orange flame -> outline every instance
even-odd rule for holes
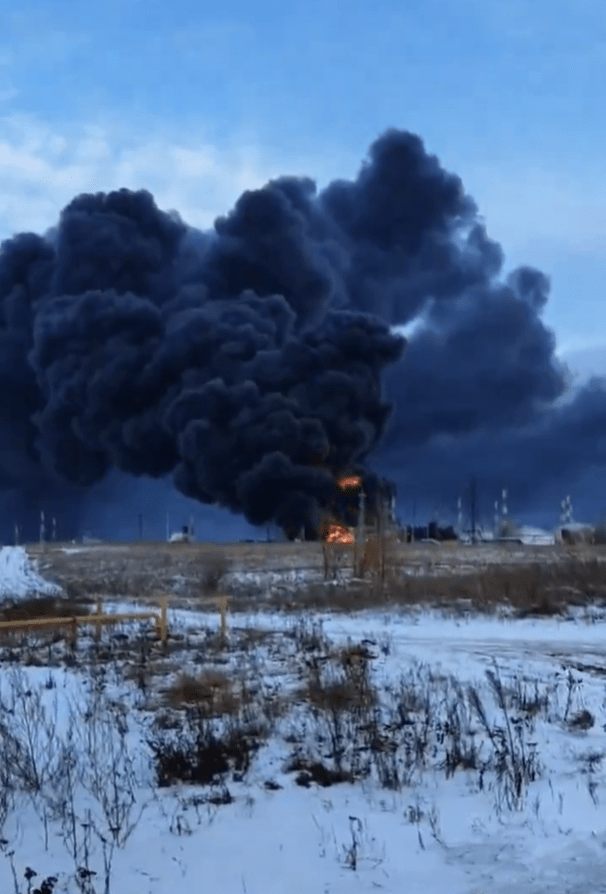
[[[328,543],[354,544],[354,535],[346,526],[336,524],[329,525],[327,536],[324,540]]]
[[[349,475],[341,478],[337,481],[338,486],[342,489],[347,489],[359,487],[361,484],[361,477],[353,475]]]

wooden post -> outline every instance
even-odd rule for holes
[[[70,641],[72,648],[75,648],[77,641],[77,619],[75,616],[71,619],[70,626]]]
[[[167,597],[164,593],[161,598],[161,605],[160,628],[160,638],[163,645],[165,646],[167,641]]]
[[[94,637],[96,642],[99,642],[100,637],[101,633],[101,622],[97,621],[95,624],[95,635]],[[101,598],[99,598],[97,602],[97,608],[96,610],[97,616],[101,616],[103,613],[103,607]]]

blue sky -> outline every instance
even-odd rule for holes
[[[243,189],[257,187],[279,173],[308,174],[322,186],[335,177],[354,177],[370,143],[390,125],[416,131],[446,168],[458,174],[481,208],[490,236],[503,243],[508,268],[526,261],[552,276],[552,294],[544,319],[555,330],[560,352],[575,351],[580,364],[600,367],[604,335],[603,285],[606,280],[606,194],[603,167],[606,145],[606,118],[600,85],[606,82],[606,6],[585,0],[458,0],[427,0],[398,4],[381,0],[348,4],[332,0],[281,3],[265,0],[253,4],[229,0],[216,5],[152,0],[106,0],[103,5],[50,1],[19,4],[19,11],[4,10],[0,21],[0,238],[21,230],[41,231],[55,222],[62,207],[78,192],[126,187],[151,189],[161,207],[178,209],[186,221],[204,228],[230,207]]]

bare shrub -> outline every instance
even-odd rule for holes
[[[533,689],[525,682],[516,677],[513,685],[510,689],[510,694],[511,704],[514,709],[524,714],[535,716],[541,715],[546,716],[549,708],[549,699],[547,691],[539,692],[538,682],[535,679]]]
[[[205,594],[213,594],[217,592],[229,568],[229,563],[226,554],[223,552],[216,551],[208,554],[204,558],[204,563],[199,578],[202,589]]]
[[[154,758],[157,783],[159,787],[165,787],[181,782],[196,783],[206,785],[222,780],[230,770],[242,775],[248,771],[253,754],[258,748],[261,740],[266,734],[265,730],[251,728],[235,723],[222,729],[211,721],[195,706],[186,709],[178,736],[169,730],[155,726],[151,736],[147,740]]]
[[[0,839],[8,817],[14,805],[14,796],[12,774],[10,766],[7,759],[8,756],[5,751],[6,745],[5,730],[0,722],[0,733],[3,747],[0,753]]]
[[[307,679],[296,695],[300,700],[311,707],[318,729],[317,735],[320,740],[327,739],[331,746],[331,756],[337,773],[353,777],[364,774],[361,745],[363,740],[363,729],[368,722],[376,699],[376,692],[370,680],[369,665],[370,653],[363,647],[352,646],[321,656],[314,656],[306,661]]]
[[[180,675],[178,679],[169,689],[167,695],[167,702],[174,707],[189,704],[196,704],[201,712],[206,716],[213,716],[237,713],[242,703],[241,696],[234,691],[234,679],[223,672],[216,670],[206,670],[195,677],[184,673]]]
[[[7,697],[0,695],[0,709],[3,716],[0,725],[4,755],[10,762],[12,777],[23,790],[35,797],[53,777],[58,750],[58,741],[56,735],[57,703],[55,697],[52,711],[48,711],[44,704],[40,688],[30,688],[26,677],[20,667],[12,667],[7,677],[10,688]]]
[[[532,724],[532,718],[519,719],[510,717],[507,709],[505,691],[495,662],[495,669],[486,671],[489,683],[504,718],[504,727],[493,725],[488,721],[486,712],[476,688],[472,686],[468,687],[469,701],[489,739],[493,748],[497,777],[500,787],[497,808],[501,806],[502,799],[509,809],[519,809],[522,805],[527,784],[535,779],[539,771],[536,743],[526,743],[524,737],[524,728]]]
[[[370,682],[368,662],[371,656],[364,647],[348,647],[326,658],[312,658],[308,663],[308,678],[304,687],[299,690],[299,697],[318,708],[332,713],[342,711],[367,710],[375,701],[375,692]]]
[[[284,633],[294,639],[298,649],[303,652],[326,652],[330,647],[330,643],[324,632],[322,622],[304,616],[300,616],[291,628]]]
[[[360,566],[360,576],[371,575],[383,581],[397,565],[397,553],[398,541],[396,535],[385,532],[371,535],[365,540]]]

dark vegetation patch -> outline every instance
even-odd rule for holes
[[[233,722],[228,726],[222,728],[209,721],[205,713],[197,706],[183,711],[181,724],[175,729],[167,729],[164,723],[156,724],[147,742],[153,754],[157,783],[160,788],[183,782],[207,785],[222,780],[230,771],[238,778],[243,778],[249,769],[253,754],[257,751],[266,735],[266,731],[261,728]]]
[[[595,719],[589,710],[583,709],[570,717],[567,722],[568,728],[575,731],[586,731],[592,728],[595,723]]]
[[[286,772],[296,772],[295,781],[297,785],[304,787],[309,787],[314,783],[323,787],[328,787],[335,784],[347,782],[354,782],[354,776],[350,772],[329,767],[318,761],[310,761],[296,756],[286,767]]]

